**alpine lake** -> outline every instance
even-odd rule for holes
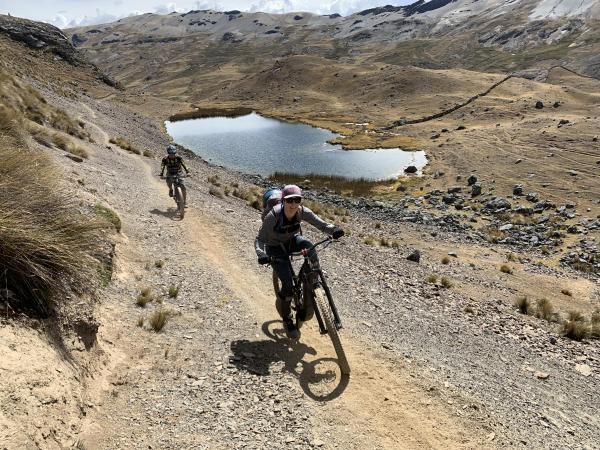
[[[303,124],[286,122],[251,113],[247,115],[232,118],[226,117],[216,117],[165,122],[167,131],[175,142],[191,150],[206,161],[245,173],[256,174],[267,177],[275,173],[291,173],[301,175],[320,175],[342,177],[348,179],[387,180],[403,175],[405,167],[414,166],[420,171],[428,162],[424,151],[405,151],[398,148],[394,149],[343,150],[341,146],[326,142],[339,136],[328,130],[313,127]]]

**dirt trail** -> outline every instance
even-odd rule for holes
[[[328,338],[320,336],[315,326],[308,324],[303,327],[301,341],[295,345],[283,337],[280,322],[275,320],[276,314],[266,272],[239,259],[237,236],[224,232],[218,217],[207,215],[200,207],[189,209],[184,221],[174,221],[164,215],[158,219],[182,234],[183,239],[168,243],[173,254],[186,254],[186,264],[192,264],[196,259],[211,267],[226,284],[225,288],[242,301],[263,326],[264,333],[283,348],[289,348],[285,364],[307,387],[304,392],[313,400],[311,415],[319,418],[313,422],[320,427],[319,434],[329,436],[332,442],[347,448],[406,448],[415,449],[438,448],[484,448],[486,443],[483,430],[452,415],[438,399],[417,387],[399,364],[374,354],[348,330],[342,331],[342,339],[353,371],[350,379],[342,378],[334,358],[335,354]],[[164,184],[153,173],[156,169],[140,158],[130,157],[145,174],[139,181],[139,187],[156,206],[168,210],[173,206],[166,196]],[[120,255],[120,279],[127,280],[128,264],[122,261],[140,259],[140,255],[128,255],[127,251]],[[87,428],[96,437],[114,425],[100,421]],[[122,348],[116,353],[129,352],[132,360],[140,349]],[[185,341],[173,335],[170,346],[186,345]],[[143,246],[130,235],[128,247]],[[230,314],[243,314],[243,311],[231,310]],[[136,204],[137,209],[141,211],[146,205]],[[113,325],[111,333],[118,332]],[[125,218],[124,228],[129,227]],[[199,325],[191,323],[191,328]]]

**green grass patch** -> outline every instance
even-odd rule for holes
[[[109,208],[97,203],[94,208],[95,214],[105,220],[112,225],[117,232],[120,232],[122,224],[120,219],[116,212]]]

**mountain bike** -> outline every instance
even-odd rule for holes
[[[173,197],[176,203],[178,212],[180,219],[183,219],[185,214],[185,204],[183,195],[182,190],[182,181],[183,175],[179,174],[174,175],[167,175],[166,177],[167,181],[172,180]]]
[[[332,237],[327,238],[300,252],[291,253],[285,260],[289,264],[293,277],[293,293],[292,308],[295,312],[296,325],[299,329],[302,323],[308,321],[314,316],[317,320],[321,334],[328,334],[334,347],[342,374],[350,375],[350,367],[340,339],[339,332],[342,328],[342,323],[325,277],[319,266],[315,267],[308,255],[319,246],[327,247],[334,241]],[[281,304],[282,300],[279,294],[281,287],[281,283],[275,271],[273,271],[273,286],[277,300],[276,305],[278,313],[282,316]],[[304,261],[297,275],[292,264],[293,257],[303,256]]]

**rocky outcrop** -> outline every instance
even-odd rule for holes
[[[49,24],[27,20],[6,15],[0,15],[0,33],[6,34],[12,39],[23,43],[33,49],[48,50],[67,61],[73,64],[79,64],[83,63],[77,52],[66,36],[57,28]]]

